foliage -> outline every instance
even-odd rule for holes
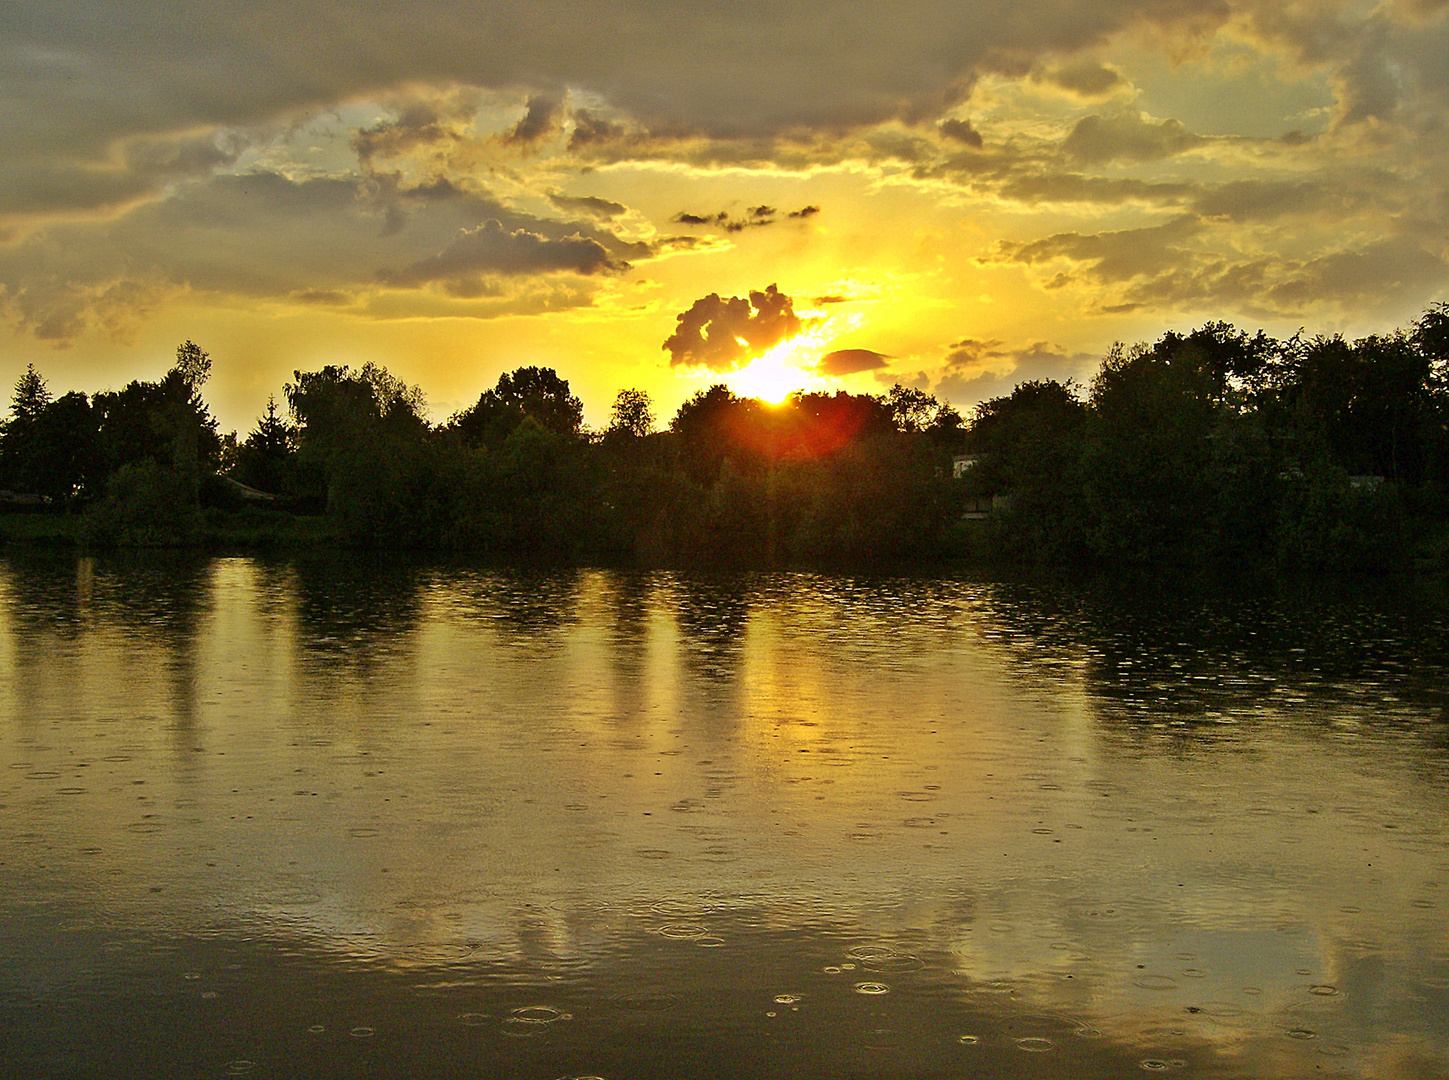
[[[175,547],[195,544],[201,538],[201,516],[196,502],[192,479],[180,470],[148,459],[124,465],[111,477],[106,497],[89,509],[87,522],[90,540],[104,546]]]
[[[1062,389],[1031,383],[975,409],[967,442],[982,460],[966,481],[968,491],[1011,494],[1012,512],[995,516],[981,532],[995,557],[1082,561],[1102,565],[1173,563],[1249,568],[1363,570],[1405,565],[1414,528],[1429,528],[1449,510],[1449,415],[1445,376],[1449,314],[1442,305],[1425,314],[1411,331],[1350,341],[1337,336],[1280,341],[1213,322],[1187,335],[1168,333],[1154,344],[1112,348],[1093,380],[1088,399],[1080,408],[1069,405]]]
[[[296,484],[294,458],[299,439],[296,426],[288,422],[279,412],[275,396],[268,398],[267,408],[255,428],[238,448],[232,475],[240,482],[270,494],[295,494]]]
[[[498,447],[528,419],[544,429],[560,436],[577,437],[582,429],[583,402],[571,393],[568,381],[560,378],[551,368],[524,367],[501,375],[494,389],[484,392],[474,406],[452,418],[448,428],[467,445]]]
[[[189,341],[178,347],[176,364],[157,382],[133,381],[117,392],[103,391],[92,396],[90,403],[97,427],[97,440],[105,474],[113,474],[127,465],[149,462],[176,470],[189,485],[193,501],[202,475],[215,470],[220,461],[221,441],[216,425],[199,393],[210,371],[210,357]]]
[[[641,438],[655,431],[655,418],[650,397],[645,391],[634,389],[620,390],[611,410],[611,420],[606,432],[606,436]]]
[[[27,370],[16,383],[12,400],[11,414],[6,426],[22,426],[33,422],[50,402],[52,396],[44,380],[36,371],[33,364],[27,364]]]
[[[71,392],[55,400],[32,364],[16,384],[11,410],[0,436],[0,486],[18,492],[42,496],[57,505],[84,495],[97,480],[97,437],[88,399],[84,394]]]
[[[1000,517],[983,530],[995,556],[1013,561],[1057,563],[1082,559],[1086,548],[1084,508],[1087,492],[1083,470],[1085,430],[1090,411],[1076,383],[1047,380],[1020,383],[1010,395],[980,403],[973,412],[967,435],[967,447],[976,460],[962,479],[962,486],[974,503],[998,494],[1012,499],[1009,528],[1002,528]]]
[[[897,385],[882,395],[797,393],[775,406],[714,385],[687,398],[661,432],[646,392],[622,390],[601,438],[583,431],[581,402],[552,368],[519,367],[442,426],[427,421],[423,393],[374,364],[299,372],[283,388],[285,416],[274,397],[244,441],[220,437],[201,395],[212,361],[189,340],[164,378],[93,394],[53,396],[33,366],[19,379],[0,437],[0,483],[32,511],[86,506],[87,535],[97,544],[190,544],[204,536],[230,543],[337,542],[360,546],[478,550],[524,556],[630,558],[746,565],[817,559],[916,559],[950,553],[997,560],[1114,567],[1148,564],[1257,570],[1384,571],[1449,551],[1449,547],[1449,306],[1437,305],[1405,332],[1348,340],[1337,336],[1276,340],[1217,322],[1147,344],[1112,347],[1088,386],[1041,379],[976,406],[969,418],[921,389]]]

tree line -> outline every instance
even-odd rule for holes
[[[1035,380],[977,406],[968,417],[921,390],[897,385],[883,395],[798,392],[778,406],[739,396],[720,384],[690,396],[661,430],[646,392],[621,390],[604,431],[585,429],[581,402],[553,369],[526,366],[505,374],[472,405],[441,424],[428,421],[423,393],[374,364],[295,372],[244,439],[221,434],[202,397],[211,358],[190,340],[178,348],[176,364],[156,382],[132,381],[121,390],[53,396],[32,366],[19,381],[0,438],[0,482],[12,505],[29,502],[79,519],[92,543],[187,544],[228,536],[288,538],[298,521],[322,521],[321,538],[352,545],[755,565],[802,559],[914,559],[945,556],[1060,565],[1189,564],[1257,568],[1374,568],[1449,552],[1449,307],[1438,304],[1406,330],[1354,340],[1325,335],[1278,340],[1219,322],[1131,347],[1113,346],[1089,382]]]
[[[176,365],[156,382],[133,381],[120,391],[52,397],[32,366],[20,380],[0,440],[0,487],[82,517],[86,538],[101,544],[185,544],[238,533],[227,524],[250,523],[252,535],[288,537],[287,519],[321,516],[329,539],[355,545],[533,555],[709,560],[741,565],[811,557],[921,556],[929,554],[958,515],[949,470],[964,421],[957,411],[920,390],[897,386],[884,395],[796,394],[779,407],[736,395],[720,384],[693,395],[659,431],[651,398],[641,390],[620,391],[603,432],[584,428],[582,402],[552,368],[524,367],[505,374],[471,406],[438,425],[427,421],[424,394],[374,363],[295,372],[244,439],[221,434],[200,393],[211,367],[207,353],[188,341],[178,349]]]
[[[1011,511],[986,521],[975,550],[1003,560],[1104,565],[1175,563],[1269,569],[1394,569],[1417,557],[1443,561],[1449,546],[1449,307],[1440,303],[1405,330],[1351,341],[1335,334],[1277,340],[1214,321],[1186,335],[1169,332],[1152,344],[1112,348],[1086,387],[1046,380],[1027,382],[975,409],[965,438],[979,458],[965,482],[971,492],[1009,492]]]

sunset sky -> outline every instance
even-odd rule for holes
[[[601,426],[617,389],[648,389],[665,419],[689,392],[721,380],[743,393],[776,396],[794,386],[875,393],[902,381],[966,407],[1028,378],[1088,376],[1107,346],[1221,319],[1287,336],[1300,328],[1356,335],[1407,324],[1449,288],[1449,0],[1259,0],[904,0],[815,3],[511,0],[426,4],[0,2],[0,312],[8,326],[0,371],[9,386],[32,361],[56,391],[105,389],[163,373],[181,339],[195,339],[215,361],[207,396],[224,428],[245,431],[295,369],[373,361],[425,389],[435,420],[471,403],[505,371],[529,363],[557,368]]]

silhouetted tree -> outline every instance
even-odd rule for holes
[[[651,399],[647,392],[635,389],[620,390],[612,407],[610,424],[606,430],[606,435],[641,438],[653,432],[655,423]]]
[[[919,389],[895,384],[885,396],[885,401],[899,430],[908,433],[922,433],[932,431],[954,434],[962,425],[963,419],[957,410],[928,393]]]
[[[992,554],[1024,562],[1057,562],[1081,559],[1086,547],[1086,490],[1083,472],[1084,438],[1089,411],[1075,384],[1046,380],[1023,382],[1010,395],[983,402],[973,412],[966,441],[967,449],[980,458],[961,480],[964,491],[977,498],[999,495],[1012,496],[1011,512],[1006,526],[994,530]]]
[[[429,426],[422,414],[426,404],[421,389],[408,385],[379,366],[368,363],[355,372],[345,365],[329,365],[316,372],[294,372],[294,381],[283,387],[297,425],[299,476],[323,487],[327,511],[339,519],[347,536],[356,542],[389,545],[434,543],[439,526],[434,507],[435,454]]]
[[[501,375],[495,388],[484,392],[474,406],[454,416],[447,427],[468,445],[498,446],[528,418],[545,429],[559,435],[579,437],[583,412],[582,402],[570,392],[569,383],[550,368],[523,367]]]
[[[132,381],[119,391],[98,392],[90,399],[91,411],[96,422],[99,451],[108,473],[115,474],[124,466],[150,462],[177,472],[194,503],[203,476],[215,471],[220,460],[221,438],[199,391],[210,372],[210,358],[189,340],[177,349],[177,363],[157,382]]]
[[[35,471],[40,465],[35,428],[40,417],[51,401],[51,395],[43,378],[37,373],[33,364],[28,364],[25,372],[15,385],[9,416],[0,429],[0,486],[30,493],[39,493]]]
[[[725,384],[715,384],[706,390],[698,391],[681,404],[670,424],[670,430],[677,442],[681,461],[688,476],[696,483],[711,487],[718,478],[725,461],[731,461],[735,470],[754,465],[761,454],[755,417],[764,405],[753,399],[737,397]]]
[[[44,380],[31,363],[27,365],[26,371],[16,383],[13,395],[10,416],[6,426],[23,425],[33,421],[52,400],[52,396]]]
[[[1199,557],[1205,554],[1205,529],[1213,499],[1210,473],[1214,451],[1210,441],[1219,409],[1216,379],[1198,351],[1177,338],[1165,338],[1155,347],[1113,348],[1090,384],[1091,412],[1084,464],[1087,508],[1091,515],[1090,543],[1099,557],[1114,562],[1148,562],[1170,557]]]
[[[234,476],[242,483],[273,494],[292,493],[297,437],[297,429],[280,414],[275,396],[268,398],[267,408],[256,427],[238,449]]]
[[[31,453],[27,466],[26,489],[49,497],[56,503],[87,502],[104,490],[106,479],[105,461],[99,444],[99,431],[95,414],[86,395],[80,392],[70,392],[47,404],[30,426],[28,439]]]

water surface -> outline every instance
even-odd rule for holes
[[[1164,583],[1115,589],[918,577],[786,573],[721,577],[596,570],[530,571],[344,559],[151,558],[104,560],[12,556],[0,574],[0,1074],[19,1076],[711,1077],[942,1076],[1444,1076],[1449,1066],[1449,866],[1445,608],[1432,594],[1317,588],[1260,595],[1180,594]]]

